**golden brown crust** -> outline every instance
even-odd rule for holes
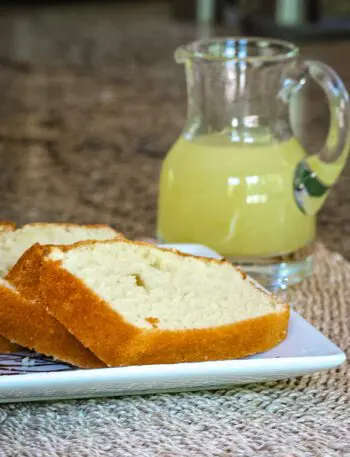
[[[22,347],[16,344],[11,342],[7,339],[0,335],[0,353],[9,353],[21,351]],[[0,235],[4,233],[13,231],[16,229],[16,225],[14,222],[8,221],[0,221]]]
[[[83,368],[95,368],[104,366],[105,365],[88,350],[55,319],[47,313],[44,313],[37,303],[24,299],[22,295],[11,290],[3,286],[0,286],[0,333],[10,340],[41,353]]]
[[[285,305],[280,312],[216,328],[184,330],[140,329],[127,322],[78,279],[60,266],[60,262],[51,260],[46,257],[42,264],[40,278],[40,290],[47,304],[49,312],[71,331],[87,347],[109,366],[189,362],[238,358],[268,350],[286,338],[289,316],[289,306]],[[62,250],[67,251],[74,248],[66,245]],[[80,242],[75,245],[90,244],[95,242]],[[205,261],[222,262],[212,259],[205,259]],[[53,248],[46,247],[46,254]],[[138,242],[143,245],[148,243]]]
[[[13,343],[4,337],[0,335],[0,353],[12,353],[21,351],[23,348],[23,347],[15,343]]]
[[[175,253],[180,256],[185,257],[200,259],[204,261],[219,264],[227,263],[231,265],[231,264],[227,259],[223,258],[218,259],[199,256],[194,256],[194,255],[182,252],[174,248],[169,248],[159,247],[156,245],[148,242],[142,241],[133,241],[126,238],[125,238],[123,234],[113,239],[101,240],[83,240],[67,245],[45,245],[46,253],[50,253],[53,249],[57,248],[62,251],[65,252],[76,249],[76,247],[97,244],[109,244],[120,243],[143,246],[147,246],[157,250],[170,252]],[[242,276],[242,277],[247,276],[236,268],[237,272],[238,270]]]
[[[13,231],[16,229],[16,225],[14,222],[8,221],[0,221],[0,233],[6,232]]]
[[[21,228],[28,227],[44,227],[48,225],[53,226],[62,226],[75,227],[94,228],[104,228],[113,229],[116,233],[118,236],[122,234],[107,224],[82,224],[66,222],[35,222],[27,224],[26,224]],[[10,224],[10,221],[6,223]]]
[[[16,288],[15,292],[3,286],[0,289],[0,333],[11,340],[42,353],[83,368],[95,368],[106,366],[78,341],[63,325],[47,312],[39,294],[38,287],[41,261],[44,248],[37,244],[28,250],[20,259],[15,266],[9,273],[6,278]]]
[[[29,298],[34,300],[38,299],[38,291],[37,287],[39,286],[40,270],[43,259],[43,255],[48,252],[46,247],[36,243],[23,254],[4,278],[16,288],[17,292],[21,293],[24,297]]]

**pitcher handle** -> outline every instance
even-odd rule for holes
[[[295,85],[295,89],[299,89],[309,76],[321,86],[327,97],[330,109],[330,126],[325,144],[319,153],[308,157],[299,162],[295,170],[293,186],[295,199],[301,211],[308,215],[315,215],[323,204],[332,186],[340,175],[346,163],[350,147],[350,112],[349,95],[342,81],[336,72],[329,66],[320,62],[308,60],[303,62],[304,69]]]

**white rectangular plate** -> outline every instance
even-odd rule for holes
[[[345,361],[345,355],[339,348],[296,313],[292,310],[288,336],[285,341],[268,352],[238,360],[146,366],[139,366],[86,370],[74,369],[67,365],[54,362],[50,359],[26,352],[0,356],[0,402],[12,402],[127,395],[136,394],[146,394],[158,392],[172,392],[227,388],[233,385],[283,379],[312,373],[336,367]],[[173,244],[166,247],[174,247],[184,252],[202,256],[220,258],[218,254],[206,247],[200,245],[186,244],[179,245]]]

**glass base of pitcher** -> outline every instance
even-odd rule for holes
[[[275,290],[284,289],[300,282],[312,274],[313,254],[311,245],[291,254],[266,258],[246,259],[229,258],[230,261],[240,268],[267,289],[271,291]]]

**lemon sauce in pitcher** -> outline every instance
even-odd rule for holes
[[[206,244],[226,256],[237,258],[278,255],[293,252],[306,245],[315,238],[315,217],[303,214],[298,207],[291,191],[295,167],[305,156],[305,152],[295,137],[283,142],[268,142],[236,143],[226,134],[213,133],[196,136],[193,140],[188,140],[181,136],[170,151],[164,162],[161,175],[158,217],[158,237],[169,242],[194,242]]]

